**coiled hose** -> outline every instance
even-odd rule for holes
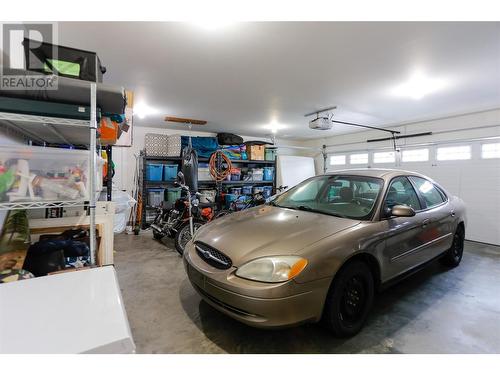
[[[231,173],[232,165],[231,161],[228,156],[221,151],[217,149],[211,156],[209,160],[209,169],[212,176],[217,182],[225,180],[230,173]],[[219,155],[223,162],[227,164],[227,168],[221,168],[220,171],[217,167],[217,159]]]

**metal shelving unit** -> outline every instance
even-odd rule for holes
[[[89,154],[89,200],[58,201],[48,200],[0,202],[0,210],[12,210],[88,206],[90,219],[89,233],[90,237],[90,264],[95,264],[96,239],[95,226],[96,186],[95,178],[97,142],[96,138],[97,122],[96,83],[89,83],[90,99],[90,120],[82,120],[4,112],[0,112],[0,124],[8,128],[12,128],[23,135],[28,139],[45,144],[61,144],[77,146],[87,146]]]
[[[142,217],[142,229],[146,229],[148,224],[146,220],[147,216],[147,211],[155,210],[156,208],[149,205],[147,193],[148,188],[162,188],[175,186],[173,181],[148,181],[146,178],[146,165],[150,162],[165,162],[178,163],[180,168],[182,157],[154,156],[149,156],[143,151],[141,151],[141,166],[142,170],[141,177],[141,182],[143,202]],[[215,189],[221,190],[223,186],[263,185],[272,185],[274,191],[276,188],[276,167],[272,181],[221,181],[217,182],[214,180],[199,180],[198,185],[206,188],[211,187]],[[271,166],[275,167],[276,163],[275,161],[265,160],[242,160],[236,159],[231,161],[232,164],[244,165],[263,166]],[[209,162],[209,158],[198,158],[198,162],[205,163]],[[222,160],[218,161],[219,168],[222,168]]]

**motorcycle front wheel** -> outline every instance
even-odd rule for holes
[[[182,225],[177,232],[175,236],[175,245],[176,249],[181,256],[183,255],[184,249],[186,245],[192,238],[190,230],[189,220],[182,224]],[[205,224],[205,222],[197,219],[193,219],[193,232],[195,233],[201,226]]]

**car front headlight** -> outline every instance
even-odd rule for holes
[[[259,258],[251,261],[238,268],[236,275],[242,278],[248,279],[256,281],[273,283],[276,282],[283,282],[292,279],[304,270],[308,263],[306,259],[296,256],[275,256],[269,257]]]

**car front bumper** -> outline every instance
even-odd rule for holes
[[[247,280],[235,276],[236,268],[233,267],[227,270],[220,270],[211,266],[199,257],[191,242],[186,247],[184,254],[184,265],[189,279],[194,288],[205,301],[216,309],[233,318],[248,325],[261,328],[274,328],[292,326],[311,321],[318,321],[321,317],[323,306],[331,280],[326,279],[300,284],[292,280],[284,283],[264,283]]]

